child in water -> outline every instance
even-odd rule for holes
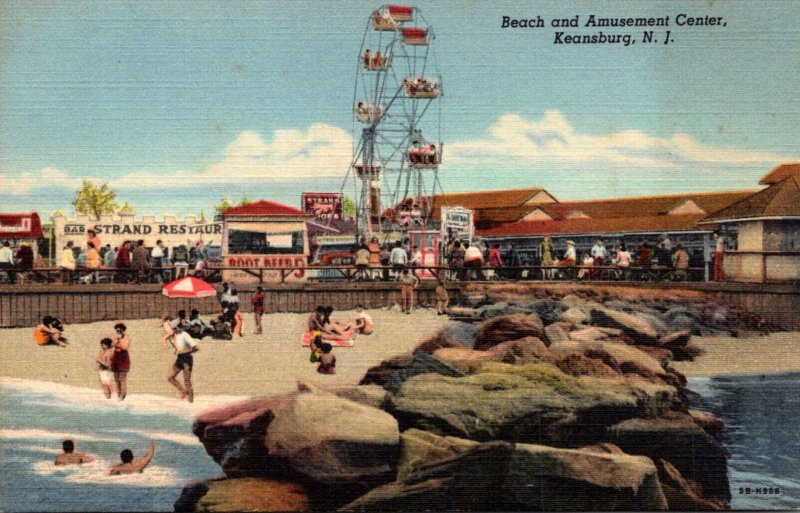
[[[96,358],[98,374],[99,374],[100,381],[104,394],[107,399],[111,399],[111,391],[113,380],[113,374],[111,370],[111,364],[114,353],[113,342],[111,338],[103,338],[100,343],[101,347],[99,354]]]
[[[318,361],[321,354],[323,341],[322,338],[322,333],[319,331],[314,331],[311,335],[310,352],[311,350],[309,362],[314,363]]]
[[[317,373],[330,374],[335,374],[336,359],[332,352],[332,345],[328,343],[322,343],[321,347],[322,353],[319,357],[319,363],[317,369]]]

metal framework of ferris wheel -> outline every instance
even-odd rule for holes
[[[354,140],[358,141],[354,148],[353,157],[344,187],[350,182],[357,206],[357,236],[367,238],[380,233],[405,230],[415,227],[423,228],[429,224],[433,196],[441,190],[437,172],[442,160],[441,108],[442,82],[436,63],[433,47],[434,32],[417,7],[384,4],[369,16],[357,62],[353,102],[353,124]]]

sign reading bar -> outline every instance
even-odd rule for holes
[[[320,219],[342,219],[342,201],[343,195],[340,193],[302,193],[302,203],[304,212]]]

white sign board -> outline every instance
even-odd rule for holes
[[[463,242],[471,242],[474,232],[474,227],[473,210],[458,206],[454,207],[442,207],[441,212],[441,230],[443,242],[453,239],[457,239]]]

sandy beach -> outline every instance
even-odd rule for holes
[[[298,344],[305,325],[306,314],[271,314],[264,316],[265,334],[254,336],[252,316],[246,316],[244,336],[227,342],[207,338],[200,342],[201,350],[196,354],[193,381],[197,395],[269,395],[295,389],[297,378],[303,378],[329,384],[356,384],[370,367],[390,356],[408,351],[451,321],[426,309],[418,309],[408,316],[395,311],[378,309],[369,311],[377,325],[374,334],[358,337],[354,347],[334,348],[337,361],[337,375],[319,375],[316,366],[308,361],[308,349]],[[32,328],[0,329],[0,376],[57,383],[82,387],[99,387],[94,362],[101,338],[112,334],[115,320],[67,326],[65,334],[71,342],[68,348],[36,346],[32,340]],[[717,337],[693,337],[692,342],[707,352],[692,362],[672,362],[675,368],[688,376],[702,376],[800,371],[800,332],[782,332],[745,338]],[[129,395],[143,393],[174,397],[178,394],[166,381],[165,376],[174,359],[172,351],[161,345],[161,327],[155,319],[126,321],[132,340],[131,355],[133,363],[129,378]],[[353,317],[353,312],[336,312],[334,320],[343,321]]]
[[[199,344],[201,349],[194,357],[193,382],[196,396],[212,394],[263,396],[294,390],[298,377],[328,384],[357,384],[368,368],[390,356],[409,351],[428,335],[436,332],[450,321],[446,316],[437,316],[433,310],[417,309],[410,315],[384,309],[369,310],[376,327],[374,333],[368,336],[359,335],[353,347],[333,348],[337,361],[337,375],[321,375],[316,372],[316,365],[309,362],[309,350],[298,343],[306,322],[306,314],[271,314],[263,316],[264,334],[254,335],[252,314],[246,315],[242,339],[237,337],[230,341],[214,340],[207,336]],[[0,329],[0,376],[58,383],[81,387],[100,387],[94,363],[101,338],[113,335],[114,320],[94,323],[66,326],[65,335],[70,342],[69,347],[37,346],[32,339],[32,328]],[[166,380],[167,371],[175,359],[172,350],[162,347],[160,325],[156,319],[124,321],[132,339],[131,350],[132,368],[129,374],[128,396],[142,392],[177,398],[177,392]],[[333,320],[345,321],[355,316],[353,312],[334,312]]]

